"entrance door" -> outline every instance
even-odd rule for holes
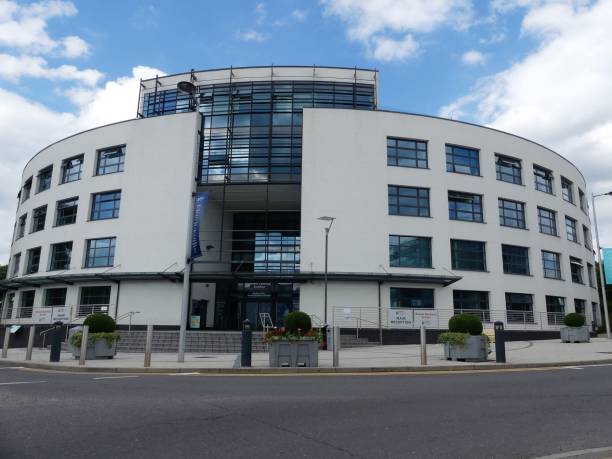
[[[206,326],[207,307],[208,301],[206,300],[192,300],[191,303],[189,319],[189,328],[193,330],[203,330]]]
[[[247,301],[246,304],[245,316],[250,321],[252,329],[259,330],[263,327],[261,325],[260,314],[265,313],[272,315],[272,304],[269,302],[265,302]]]

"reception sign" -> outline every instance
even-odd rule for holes
[[[439,319],[437,311],[429,309],[388,309],[388,323],[390,328],[420,328],[422,324],[427,328],[439,328]]]

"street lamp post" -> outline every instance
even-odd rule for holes
[[[612,191],[608,192],[599,194],[598,195],[592,194],[592,200],[593,216],[597,247],[598,261],[601,285],[602,298],[604,309],[606,330],[607,338],[611,339],[610,321],[609,316],[606,294],[603,265],[598,230],[596,213],[595,204],[595,198],[608,195],[608,196],[612,195]]]
[[[328,247],[329,233],[335,217],[323,216],[318,218],[317,220],[328,221],[330,225],[325,228],[325,258],[324,289],[324,323],[327,324],[327,315],[328,305],[327,307],[328,299]]]

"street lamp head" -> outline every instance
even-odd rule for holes
[[[318,217],[318,220],[327,221],[332,221],[336,218],[334,217],[326,216],[325,216]]]

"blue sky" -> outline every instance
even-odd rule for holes
[[[612,77],[612,0],[330,0],[122,1],[26,1],[0,0],[0,215],[0,263],[7,260],[15,213],[15,198],[24,162],[46,145],[76,131],[135,116],[139,77],[217,67],[280,64],[356,66],[380,70],[380,108],[446,116],[488,125],[519,134],[545,144],[572,160],[585,174],[593,192],[612,190]],[[612,199],[601,203],[602,243],[612,246]]]

